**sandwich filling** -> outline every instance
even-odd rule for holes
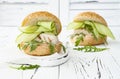
[[[71,39],[75,39],[76,41],[75,42],[75,46],[77,46],[81,43],[80,42],[84,41],[85,36],[93,36],[94,38],[94,39],[98,40],[99,38],[104,39],[105,39],[106,36],[111,37],[109,38],[115,39],[114,35],[112,33],[108,27],[100,23],[92,21],[80,21],[78,22],[72,22],[68,25],[67,29],[74,29],[74,34],[71,35]]]
[[[55,49],[55,45],[60,42],[58,39],[57,35],[58,35],[56,27],[55,22],[51,21],[52,22],[40,21],[38,22],[36,23],[38,24],[31,26],[24,26],[20,27],[20,31],[23,32],[17,37],[16,41],[18,45],[19,48],[24,50],[28,48],[26,47],[30,47],[30,52],[36,49],[38,45],[39,46],[41,44],[48,44],[50,49],[51,54],[54,53]],[[61,48],[62,46],[64,50],[65,48],[61,43]],[[24,43],[23,47],[22,45],[21,47],[21,43]]]

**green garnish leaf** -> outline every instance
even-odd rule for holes
[[[83,23],[84,22],[71,22],[68,26],[67,28],[68,30],[73,29],[84,28]]]
[[[49,46],[51,54],[53,54],[55,50],[55,48],[54,44],[50,43],[49,42]]]
[[[82,37],[78,37],[75,42],[75,46],[78,46],[79,44],[83,39]]]
[[[85,28],[89,33],[90,31],[96,40],[100,37],[100,35],[95,26],[94,22],[89,21],[85,21],[83,22],[87,25],[85,25]]]
[[[22,48],[24,51],[28,46],[30,44],[26,43],[28,44],[25,44]]]
[[[30,44],[30,52],[31,52],[37,48],[37,44]]]
[[[17,46],[21,51],[21,47],[19,43]]]
[[[79,45],[82,40],[83,42],[83,39],[85,35],[83,33],[79,33],[81,34],[78,34],[78,36],[75,42],[75,46],[78,46]]]
[[[24,46],[20,48],[24,50],[29,46],[30,48],[30,52],[31,52],[37,48],[37,46],[41,44],[42,42],[43,44],[43,41],[39,41],[33,40],[29,42],[25,42]]]
[[[87,52],[99,52],[109,49],[107,48],[100,48],[93,46],[83,46],[85,47],[81,47],[73,48],[73,50],[75,50]]]
[[[11,68],[19,70],[28,70],[35,69],[41,67],[38,65],[34,65],[28,64],[30,65],[22,65],[18,67],[9,66],[11,67]]]
[[[66,53],[66,49],[64,45],[62,43],[61,45],[63,49],[64,53]]]

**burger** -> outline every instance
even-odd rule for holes
[[[53,14],[46,11],[38,11],[40,12],[35,12],[30,14],[26,17],[24,19],[22,22],[22,24],[19,28],[22,33],[21,34],[17,36],[16,41],[19,48],[20,49],[24,52],[29,55],[37,56],[41,56],[50,55],[57,52],[58,53],[62,50],[63,46],[61,42],[59,41],[58,36],[61,31],[62,28],[60,20],[54,15]]]
[[[69,29],[73,29],[74,33],[71,35],[70,39],[72,43],[76,46],[82,45],[81,46],[97,45],[105,43],[107,43],[107,37],[109,37],[113,39],[115,39],[114,35],[112,33],[108,27],[107,23],[103,17],[98,14],[94,12],[81,12],[83,13],[79,13],[76,17],[75,15],[73,22],[69,23],[68,27],[66,28]]]

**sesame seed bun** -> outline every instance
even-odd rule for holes
[[[24,51],[23,49],[24,53],[25,53],[29,55],[36,56],[42,56],[51,55],[52,53],[50,52],[50,48],[48,43],[43,43],[38,46],[37,47],[35,50],[31,51],[30,52],[30,47],[28,46]],[[53,53],[57,53],[55,52],[59,53],[61,50],[61,44],[63,43],[59,42],[56,44],[55,45],[54,52]],[[21,47],[25,46],[24,45],[24,43],[21,43]]]
[[[57,33],[58,35],[61,31],[62,27],[59,19],[54,15],[46,11],[38,11],[40,12],[36,12],[32,13],[25,17],[22,23],[21,27],[24,27],[30,25],[30,26],[34,25],[32,26],[37,25],[37,22],[40,21],[54,21],[57,29]],[[48,43],[43,43],[38,46],[37,47],[35,50],[31,51],[30,52],[30,47],[29,45],[26,49],[22,50],[25,51],[23,52],[29,55],[37,56],[41,56],[50,55],[51,54],[50,47]],[[55,45],[54,49],[55,47],[54,54],[55,52],[59,53],[61,50],[61,44],[62,44],[59,40]],[[20,47],[23,47],[25,44],[23,41],[20,45]]]
[[[87,46],[96,45],[103,44],[105,42],[106,38],[102,39],[103,38],[98,38],[97,40],[91,35],[87,35],[85,36],[83,41],[81,41],[79,45],[82,46]],[[73,37],[75,38],[71,38],[71,42],[74,43],[76,42],[76,38],[78,37]]]
[[[57,30],[57,34],[59,34],[60,33],[62,28],[60,20],[54,15],[53,14],[46,11],[38,11],[40,12],[35,12],[30,14],[26,17],[24,19],[22,23],[22,26],[32,25],[36,25],[38,21],[54,21],[56,25]]]
[[[104,18],[98,14],[94,12],[84,12],[80,13],[76,16],[75,16],[73,21],[75,22],[82,21],[87,21],[85,20],[90,21],[97,22],[102,24],[106,26],[107,26],[107,24]],[[82,42],[81,41],[79,45],[85,46],[90,45],[96,45],[103,44],[105,42],[106,38],[107,37],[102,38],[98,38],[97,41],[92,34],[89,33],[87,34],[86,35],[84,38]],[[71,42],[74,43],[75,43],[76,39],[76,36],[75,38],[71,38]],[[79,31],[79,32],[82,30],[74,30],[74,32]],[[86,30],[85,29],[85,31],[86,31]]]
[[[107,23],[103,17],[98,14],[94,12],[83,12],[81,13],[80,13],[76,16],[74,17],[74,21],[86,21],[87,20],[97,22],[102,24],[106,26],[107,26]]]

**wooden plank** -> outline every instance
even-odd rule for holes
[[[36,3],[48,3],[49,0],[35,0],[37,1],[31,0],[25,0],[27,1],[21,0],[16,0],[18,1],[14,0],[0,0],[0,2],[4,2],[2,3],[6,2],[13,3],[18,2],[23,3],[27,3],[31,2]]]
[[[58,79],[58,67],[57,66],[55,67],[40,67],[36,73],[33,79]],[[26,78],[25,77],[25,79],[26,79]]]
[[[71,59],[66,63],[64,65],[60,66],[60,79],[72,78],[77,79],[119,79],[119,70],[120,70],[118,66],[114,60],[111,56],[108,51],[104,51],[100,53],[89,53],[77,52],[73,51]]]
[[[105,4],[101,3],[71,3],[70,8],[72,10],[76,10],[76,9],[80,10],[83,9],[91,9],[95,10],[93,9],[98,10],[106,10],[104,9],[108,10],[106,9],[110,10],[109,9],[115,10],[113,9],[120,9],[119,4],[120,3],[103,3]],[[83,6],[84,6],[84,7],[83,8]],[[107,7],[106,8],[106,6],[107,6]]]
[[[120,45],[120,27],[113,27],[109,28],[111,29],[116,39],[117,40],[114,40],[108,39],[108,43],[109,43],[106,47],[110,48],[109,51],[109,52],[113,58],[117,65],[118,64],[120,67],[120,51],[119,53]]]
[[[120,2],[119,0],[96,0],[94,1],[103,2],[107,2],[105,3],[110,2]],[[83,2],[92,1],[90,0],[83,0],[85,1],[81,0],[70,0],[71,4],[73,2]]]
[[[14,79],[22,79],[22,71],[10,68],[9,65],[8,65],[1,63],[0,64],[0,78],[5,79],[11,79],[9,78]]]
[[[18,0],[20,1],[11,0],[13,1],[4,0],[6,1],[2,1],[4,2],[0,4],[0,18],[1,16],[0,21],[0,25],[9,26],[20,26],[22,21],[28,14],[38,11],[48,11],[52,13],[57,16],[58,16],[59,9],[57,8],[59,7],[58,4],[59,6],[58,0],[45,1],[41,0],[43,1],[38,1],[30,0],[32,1],[27,0],[27,2],[23,0],[24,1]]]
[[[74,67],[74,65],[69,59],[69,61],[59,67],[59,78],[57,79],[77,79],[76,71]]]
[[[71,53],[70,51],[71,58],[70,56],[71,59],[66,63],[60,66],[60,75],[59,79],[64,79],[69,78],[74,79],[72,78],[77,79],[119,79],[120,77],[119,75],[120,69],[118,62],[119,60],[116,61],[116,57],[113,58],[113,57],[110,52],[113,52],[114,48],[118,51],[118,50],[120,46],[120,41],[117,41],[114,42],[109,39],[108,38],[108,43],[109,43],[107,47],[110,48],[110,50],[107,50],[100,53],[86,53],[82,52],[74,51],[71,49],[70,48]],[[118,26],[118,28],[116,27],[112,28],[111,26],[110,30],[111,29],[117,39],[117,40],[120,39],[120,37],[116,37],[120,35],[120,33],[116,32],[116,31],[120,30]],[[100,45],[97,47],[106,47],[105,45]],[[120,55],[118,54],[114,54],[117,55],[119,57]],[[114,47],[110,47],[111,44]]]

